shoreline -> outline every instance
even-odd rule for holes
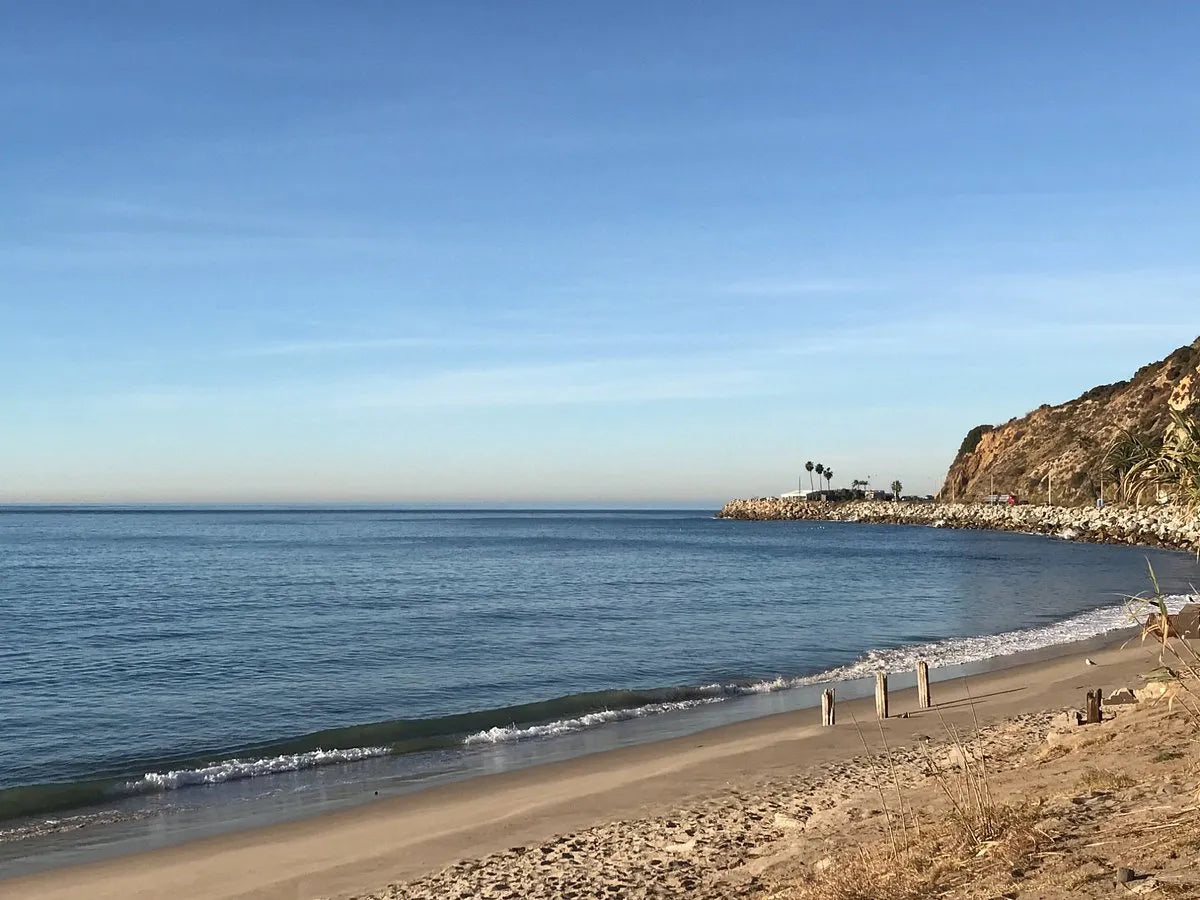
[[[834,687],[843,701],[871,696],[875,670],[888,670],[894,691],[914,686],[916,659],[929,662],[933,684],[980,675],[1103,647],[1131,635],[1127,606],[1117,605],[1083,612],[1064,620],[990,636],[947,638],[929,643],[877,649],[853,662],[812,675],[755,682],[754,689],[735,695],[720,695],[679,709],[637,708],[612,720],[604,713],[601,724],[563,732],[551,726],[533,726],[533,739],[478,741],[468,735],[452,753],[467,754],[457,763],[416,762],[418,774],[396,774],[388,762],[422,758],[420,754],[365,758],[360,762],[329,766],[333,780],[315,783],[295,797],[320,793],[319,801],[296,804],[287,798],[288,788],[267,784],[262,802],[207,805],[206,790],[224,790],[224,784],[194,784],[177,796],[174,790],[147,795],[135,795],[104,804],[13,820],[16,837],[1,840],[0,879],[22,877],[67,866],[105,861],[204,839],[328,815],[388,798],[406,796],[500,772],[516,772],[633,745],[653,744],[775,715],[817,709],[822,688]],[[243,802],[255,796],[258,777],[236,782]],[[1185,601],[1183,595],[1166,598],[1173,611]],[[320,774],[323,769],[296,771],[290,775]],[[126,804],[145,800],[144,808]]]
[[[810,501],[793,498],[766,497],[729,500],[715,517],[722,519],[765,521],[805,520],[890,525],[908,525],[971,530],[986,530],[1035,534],[1086,543],[1133,545],[1188,552],[1200,552],[1200,513],[1189,513],[1176,507],[1146,507],[1106,506],[1101,508],[900,501]]]
[[[377,889],[389,882],[417,877],[466,857],[475,857],[613,820],[662,813],[736,786],[852,758],[862,753],[859,734],[850,724],[822,730],[815,709],[806,709],[750,719],[678,737],[609,750],[496,775],[487,775],[297,820],[200,839],[169,847],[56,869],[4,881],[6,897],[74,897],[85,883],[92,897],[261,898],[341,897]],[[1102,666],[1084,670],[1078,644],[1057,645],[1049,658],[1025,662],[952,681],[935,681],[934,696],[938,713],[962,728],[976,712],[984,723],[1082,702],[1082,693],[1095,682],[1110,690],[1124,685],[1151,667],[1152,651],[1140,646],[1122,646],[1129,637],[1111,635],[1106,649],[1088,651]],[[885,727],[889,743],[905,747],[921,732],[937,727],[937,715],[915,710],[915,689],[892,691],[893,715]],[[875,727],[872,702],[865,699],[839,702],[839,722],[848,723],[851,717]],[[975,712],[968,707],[967,681]]]

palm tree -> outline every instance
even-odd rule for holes
[[[818,480],[820,480],[824,477],[825,469],[824,465],[821,463],[817,463],[815,467],[815,471],[818,477]]]
[[[903,486],[901,482],[897,479],[892,482],[891,487],[893,494],[894,501],[899,501],[900,499]]]
[[[813,489],[813,485],[812,474],[814,470],[814,463],[810,460],[805,463],[805,470],[808,472],[810,480],[810,491],[814,490]]]
[[[1162,494],[1161,487],[1166,489],[1165,495],[1188,508],[1194,508],[1200,505],[1200,418],[1172,409],[1171,419],[1157,457],[1141,475],[1142,479],[1154,482],[1156,495]]]
[[[1123,429],[1109,446],[1102,463],[1104,473],[1116,482],[1119,501],[1126,502],[1138,496],[1145,481],[1153,477],[1156,464],[1163,452],[1163,442],[1151,436],[1146,436],[1129,429]]]
[[[1140,434],[1127,430],[1121,432],[1109,447],[1103,461],[1103,473],[1116,480],[1119,499],[1139,503],[1146,488],[1150,488],[1155,499],[1162,497],[1189,509],[1200,508],[1200,418],[1187,410],[1171,409],[1169,422],[1162,436]]]
[[[827,485],[830,489],[833,475],[833,471],[830,467],[826,467],[824,474],[827,482]]]

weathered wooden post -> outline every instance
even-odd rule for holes
[[[1096,689],[1087,691],[1086,700],[1086,711],[1085,724],[1099,724],[1102,720],[1102,693],[1101,689]]]
[[[876,673],[876,682],[875,695],[877,715],[879,719],[884,719],[888,718],[888,713],[887,676],[886,672],[881,670]]]
[[[821,702],[821,714],[823,726],[831,726],[835,725],[836,716],[835,709],[835,697],[833,689],[827,689],[822,693]]]
[[[917,662],[917,682],[918,704],[919,708],[925,709],[932,707],[929,680],[929,668],[926,661],[922,660]]]

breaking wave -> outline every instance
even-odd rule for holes
[[[910,671],[921,658],[935,669],[976,662],[1090,638],[1133,625],[1130,607],[1122,605],[1085,612],[1056,623],[989,636],[962,637],[871,651],[849,664],[813,673],[759,680],[643,690],[618,690],[584,693],[510,707],[425,719],[396,720],[321,731],[289,740],[236,749],[204,758],[183,758],[130,762],[128,770],[75,781],[14,787],[0,790],[0,820],[76,809],[126,796],[176,790],[415,752],[551,738],[619,722],[696,708],[742,696],[770,693],[808,685],[870,677],[876,670]],[[1168,610],[1174,612],[1197,597],[1179,595],[1166,598]],[[0,831],[0,841],[22,829]]]
[[[303,753],[281,755],[269,758],[248,760],[231,759],[198,768],[146,773],[141,778],[125,783],[121,790],[126,793],[141,793],[176,789],[187,786],[216,784],[259,776],[286,773],[309,768],[356,761],[386,755],[392,751],[387,747],[367,747],[342,750],[316,750]]]

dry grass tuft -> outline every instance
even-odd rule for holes
[[[807,874],[787,896],[796,900],[916,900],[930,895],[943,881],[944,869],[934,861],[908,854],[898,859],[889,846],[881,845],[876,847],[862,848],[827,859],[828,866],[819,872]]]
[[[953,727],[942,721],[953,751],[946,763],[940,766],[926,747],[927,774],[933,778],[949,804],[950,813],[935,820],[924,819],[906,802],[885,740],[885,763],[875,771],[875,787],[884,808],[886,838],[873,845],[853,847],[823,860],[786,895],[797,900],[911,900],[931,896],[978,867],[1001,863],[1009,868],[1035,851],[1044,837],[1034,827],[1040,816],[1040,803],[1006,804],[994,800],[983,749],[971,746]],[[895,807],[889,809],[885,777],[890,774],[895,793]]]
[[[1194,727],[1200,728],[1200,690],[1196,687],[1200,679],[1200,651],[1186,639],[1173,632],[1165,598],[1152,566],[1147,562],[1152,592],[1148,595],[1139,594],[1127,598],[1127,607],[1135,622],[1142,623],[1140,639],[1144,643],[1148,641],[1157,644],[1162,671],[1168,675],[1167,707],[1173,711],[1177,706]]]
[[[784,896],[792,900],[914,900],[927,897],[963,881],[981,866],[993,867],[999,864],[1009,868],[1024,860],[1037,850],[1044,838],[1033,828],[1039,817],[1039,806],[1029,805],[996,805],[989,817],[991,837],[981,843],[977,841],[979,825],[966,830],[961,822],[953,818],[922,825],[922,844],[896,852],[888,840],[870,846],[856,846],[821,861],[816,870],[808,873]]]
[[[1108,769],[1089,767],[1084,772],[1078,782],[1078,788],[1083,791],[1100,792],[1108,792],[1130,787],[1138,784],[1135,779],[1123,773],[1119,773]]]

